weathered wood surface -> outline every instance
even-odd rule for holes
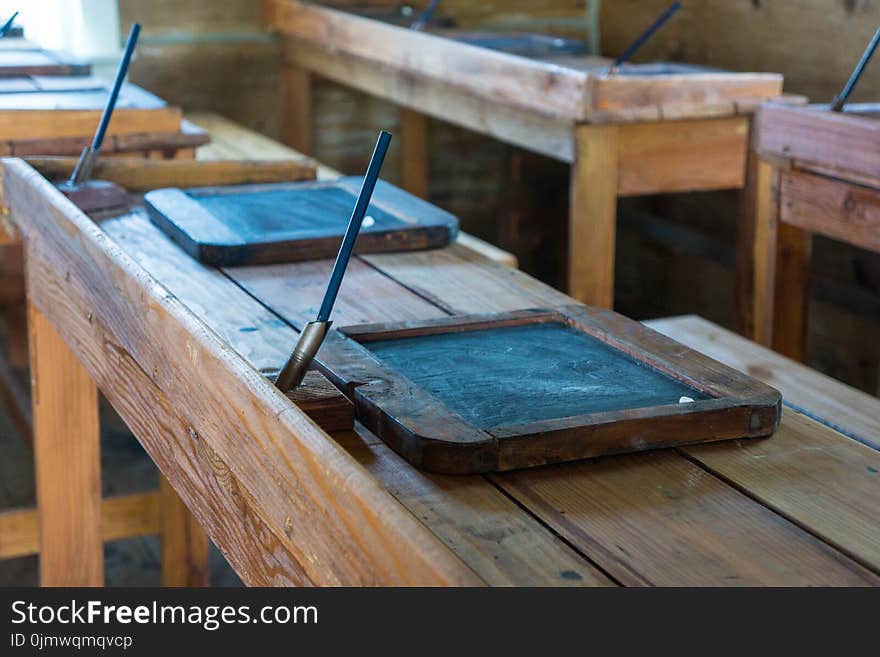
[[[794,167],[854,181],[880,188],[880,158],[876,157],[880,149],[880,118],[871,118],[848,112],[831,112],[824,106],[814,106],[800,107],[769,103],[759,111],[756,117],[755,147],[759,153],[775,160],[787,160]]]
[[[509,54],[421,32],[417,32],[348,13],[292,0],[274,0],[267,12],[269,24],[287,36],[317,44],[331,57],[338,53],[413,78],[442,81],[471,95],[539,114],[574,121],[612,121],[735,115],[739,109],[737,99],[771,98],[781,95],[782,77],[775,74],[736,73],[711,73],[688,75],[609,75],[604,65],[588,70]],[[320,67],[311,72],[322,74]],[[633,114],[633,107],[642,108]]]
[[[211,136],[211,143],[198,149],[197,159],[207,161],[219,159],[252,160],[292,160],[317,166],[317,179],[322,180],[331,180],[340,178],[343,174],[309,158],[302,153],[217,115],[200,113],[188,115],[194,122],[209,131]],[[514,267],[518,266],[516,258],[511,254],[469,234],[459,231],[457,241],[461,245],[490,259]],[[413,189],[406,189],[412,193]]]
[[[19,218],[28,246],[28,288],[35,306],[60,328],[66,343],[74,346],[87,369],[192,510],[246,581],[257,583],[475,583],[480,580],[424,528],[287,399],[178,301],[171,297],[97,227],[22,161],[5,161],[6,200]],[[50,263],[64,261],[72,266],[65,274],[54,269]],[[130,384],[125,391],[111,384],[121,374]],[[188,408],[182,412],[173,401],[186,398]],[[202,375],[215,381],[207,388]]]
[[[613,580],[619,583],[766,584],[875,584],[878,569],[878,494],[871,478],[877,452],[812,420],[793,415],[784,419],[778,435],[790,436],[796,448],[778,438],[636,456],[609,457],[595,462],[550,467],[487,479],[428,475],[411,468],[367,431],[337,436],[347,455],[319,443],[331,454],[322,467],[359,460],[377,483],[404,506],[488,583],[587,584]],[[117,407],[146,442],[173,483],[200,470],[201,461],[188,430],[212,447],[221,463],[233,462],[236,476],[248,471],[250,444],[266,445],[255,407],[242,405],[251,435],[238,434],[228,443],[217,440],[218,430],[235,431],[243,420],[227,416],[222,406],[211,410],[216,422],[207,423],[195,382],[209,379],[244,399],[269,384],[246,368],[219,369],[210,343],[227,345],[271,377],[296,337],[288,322],[298,326],[312,316],[331,265],[328,261],[217,271],[201,267],[184,256],[137,212],[101,223],[113,239],[71,213],[79,238],[58,240],[64,258],[39,258],[34,288],[66,290],[63,296],[52,294],[53,303],[68,309],[60,316]],[[337,324],[429,319],[455,313],[500,312],[567,303],[571,300],[522,274],[454,246],[437,252],[360,256],[353,261],[337,305]],[[321,529],[294,513],[288,541],[266,521],[245,533],[240,524],[264,519],[222,506],[226,489],[210,474],[187,502],[205,526],[217,526],[215,538],[248,582],[300,581],[293,546],[321,544]],[[238,496],[246,508],[262,508],[273,478],[233,477],[220,466],[217,475],[250,494]],[[115,272],[114,292],[100,302],[79,279],[97,282],[107,272]],[[169,355],[157,358],[143,324],[161,328]],[[303,443],[307,428],[288,425],[284,432],[286,449]],[[835,472],[818,487],[794,465],[807,456],[810,473]],[[44,218],[33,236],[38,246],[56,243]],[[51,272],[56,261],[84,263],[71,269],[71,282]],[[120,372],[140,385],[112,386]],[[142,298],[151,301],[149,313],[133,311]],[[353,550],[370,562],[368,543]],[[290,418],[290,410],[279,413],[271,426]],[[243,377],[247,391],[235,386],[234,377]],[[757,449],[767,452],[762,460],[751,455]],[[173,363],[190,361],[182,373]],[[329,572],[316,561],[312,572]],[[87,257],[76,255],[86,240]],[[388,546],[407,542],[399,535]],[[317,482],[303,480],[306,492]],[[89,325],[86,307],[95,313]],[[876,423],[877,413],[864,413]]]
[[[44,586],[100,586],[104,583],[102,518],[101,507],[99,426],[97,388],[75,354],[37,306],[29,302],[28,312],[30,367],[32,379],[33,439],[41,547],[40,583]],[[78,549],[70,550],[69,545],[76,545]]]

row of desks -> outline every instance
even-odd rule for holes
[[[35,362],[52,353],[52,367],[36,368],[34,378],[44,427],[71,417],[93,418],[90,380],[105,394],[244,581],[249,584],[501,584],[592,585],[877,584],[880,571],[878,418],[879,402],[694,317],[654,322],[656,328],[782,389],[787,401],[781,428],[772,439],[682,448],[485,476],[437,476],[413,469],[365,429],[327,433],[271,385],[266,376],[278,370],[300,327],[313,315],[331,264],[327,261],[219,270],[198,265],[158,232],[139,205],[118,216],[85,217],[22,161],[5,160],[3,194],[25,237]],[[357,257],[353,262],[337,305],[337,322],[348,324],[422,319],[475,312],[504,311],[572,303],[570,298],[513,269],[486,260],[456,245],[437,251]],[[58,583],[96,583],[100,578],[100,502],[77,485],[90,467],[97,430],[88,420],[65,443],[37,431],[37,438],[64,468],[48,510],[77,540],[42,557]],[[127,184],[135,192],[220,176],[200,165],[152,163],[139,184],[138,169],[107,161],[101,175]],[[235,181],[234,165],[224,163],[221,183]],[[62,382],[77,379],[76,392]]]
[[[518,57],[456,40],[454,32],[447,31],[441,36],[416,32],[360,16],[294,0],[266,1],[266,23],[284,36],[284,68],[281,88],[286,141],[299,150],[311,152],[312,113],[310,79],[316,75],[395,103],[401,108],[399,131],[404,168],[401,174],[404,188],[423,197],[428,190],[427,116],[439,119],[571,165],[568,240],[569,259],[568,286],[570,295],[594,306],[613,307],[617,198],[647,194],[743,188],[739,252],[739,327],[745,335],[757,335],[749,297],[757,275],[752,239],[758,206],[770,192],[770,182],[749,150],[751,115],[768,97],[802,104],[803,98],[782,97],[782,75],[759,73],[733,73],[670,65],[627,66],[616,75],[607,73],[611,60],[584,55]]]

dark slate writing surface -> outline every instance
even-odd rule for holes
[[[203,195],[190,192],[190,196],[246,242],[267,241],[287,239],[301,239],[333,233],[343,234],[356,201],[356,196],[346,189],[335,186],[268,191],[263,189],[258,193],[226,193],[218,195]],[[407,226],[404,222],[371,204],[366,215],[374,220],[364,224],[363,231],[389,230]]]
[[[549,322],[455,333],[444,333],[364,342],[363,346],[383,362],[432,394],[450,409],[481,429],[594,413],[680,403],[683,396],[696,400],[709,399],[707,395],[639,362],[592,337],[561,323]]]

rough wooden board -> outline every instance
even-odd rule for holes
[[[749,131],[749,120],[743,117],[699,120],[665,121],[661,127],[649,123],[619,126],[618,169],[618,194],[622,196],[645,194],[740,188],[744,185]]]
[[[618,457],[492,476],[501,486],[574,544],[589,551],[593,558],[623,583],[634,585],[877,585],[879,578],[825,544],[676,454],[664,453]]]
[[[510,271],[491,263],[483,263],[478,274],[465,275],[472,270],[468,260],[450,249],[441,252],[445,257],[437,263],[444,275],[440,277],[426,275],[428,263],[416,259],[413,254],[366,256],[370,262],[391,277],[452,312],[459,313],[492,310],[502,311],[535,306],[536,297],[568,298],[521,273]],[[746,366],[736,359],[736,353],[769,353],[752,343],[735,336],[736,349],[714,345],[714,340],[690,344],[695,348],[754,376],[784,391],[791,398],[790,386],[799,392],[796,402],[807,408],[818,406],[826,417],[841,417],[860,424],[867,436],[880,436],[880,413],[873,410],[880,404],[877,400],[839,384],[830,387],[824,382],[833,383],[831,379],[797,364],[790,373],[773,368],[774,376],[767,375],[760,356]],[[845,477],[835,485],[794,500],[782,490],[762,490],[762,501],[773,508],[784,499],[789,501],[788,513],[795,522],[822,536],[828,531],[823,525],[824,515],[831,509],[852,521],[851,530],[855,536],[864,536],[862,516],[846,511],[851,499],[855,510],[864,506],[857,499],[865,493],[860,484],[849,488]],[[828,440],[840,440],[838,448],[849,453],[848,461],[868,467],[872,464],[860,450],[860,446],[816,424],[800,434],[803,450],[819,459],[814,468],[834,467],[822,447]],[[727,477],[735,481],[734,472],[741,470],[744,476],[753,466],[751,457],[735,446],[727,446],[731,455]],[[733,335],[705,321],[694,319],[690,320],[711,328],[710,334]],[[855,411],[867,400],[871,400],[870,411]],[[825,400],[823,393],[833,387],[837,396]],[[836,544],[843,544],[845,534],[835,533]],[[465,280],[470,280],[466,295],[460,292]],[[784,462],[788,457],[782,448],[777,457]],[[690,342],[674,332],[669,331],[672,338]],[[771,438],[761,444],[772,448],[775,441]],[[845,549],[856,555],[855,546],[847,545]],[[664,322],[652,325],[666,332]],[[647,485],[642,481],[630,485],[636,488]],[[604,566],[604,562],[591,553],[597,563]],[[748,495],[759,495],[744,487]],[[863,562],[865,550],[857,556]]]
[[[609,582],[595,568],[571,550],[489,483],[480,478],[437,478],[415,472],[383,444],[371,449],[369,454],[354,450],[354,454],[389,491],[489,583],[501,585],[532,585],[558,583],[588,585]],[[203,267],[175,248],[149,221],[142,212],[105,222],[103,226],[110,235],[167,289],[189,307],[216,333],[255,367],[271,377],[277,372],[295,341],[296,333],[216,270]],[[296,265],[300,278],[297,286],[318,303],[331,263],[323,262],[313,266],[304,263]],[[378,275],[368,277],[369,283],[375,284],[387,279]],[[354,306],[346,304],[338,307],[351,307],[352,316],[360,316]],[[581,577],[568,579],[560,573],[574,573]],[[355,260],[351,266],[370,272]],[[395,296],[403,296],[399,288],[390,288]],[[228,299],[226,304],[213,303],[216,298]],[[507,527],[499,543],[499,527]],[[504,570],[500,564],[512,564],[511,570]],[[238,570],[243,568],[240,562],[232,559]],[[533,560],[533,554],[541,555],[541,561]],[[493,509],[491,514],[482,513],[486,508]],[[448,497],[440,496],[439,491],[448,492]]]
[[[285,160],[252,161],[222,160],[200,163],[197,167],[187,160],[145,160],[141,158],[109,158],[97,160],[94,170],[94,178],[111,180],[133,192],[143,192],[158,188],[179,185],[188,187],[221,185],[234,183],[253,184],[305,180],[312,180],[315,175],[315,166],[309,162],[301,162]],[[70,176],[76,163],[77,158],[45,157],[28,157],[27,162],[52,181],[58,181]]]
[[[124,413],[131,422],[137,408],[169,409],[167,398],[187,399],[187,421],[175,423],[174,440],[186,445],[180,463],[190,462],[196,441],[223,481],[234,487],[222,497],[233,507],[243,503],[268,531],[268,536],[315,583],[419,582],[424,583],[476,583],[475,576],[304,415],[137,266],[98,227],[68,204],[52,186],[22,162],[5,161],[3,171],[7,203],[20,218],[29,248],[29,285],[35,304],[52,315],[103,388],[121,371],[138,383],[132,386],[154,402],[140,407],[135,404]],[[153,432],[148,448],[192,510],[197,508],[212,476],[204,472],[171,472],[170,456],[157,449],[165,432]],[[59,281],[49,262],[68,262],[69,269]],[[201,383],[208,378],[216,384],[210,391]],[[142,420],[142,428],[156,417],[148,413]],[[117,408],[125,404],[125,396],[115,398]],[[29,218],[41,216],[39,230]],[[86,317],[86,307],[92,309],[92,324]],[[297,523],[288,519],[296,508]]]
[[[780,173],[780,220],[813,234],[818,234],[875,252],[880,252],[880,189],[874,189],[840,180],[795,170]]]
[[[157,492],[149,492],[105,498],[101,504],[103,541],[108,541],[158,533],[160,528],[159,500]],[[0,512],[0,560],[38,553],[40,548],[40,537],[37,509],[10,509]]]
[[[8,47],[0,49],[0,76],[13,77],[35,75],[57,75],[61,76],[78,75],[88,75],[91,70],[91,65],[63,53],[30,48],[15,49]]]
[[[511,105],[546,115],[573,119],[586,118],[590,107],[589,92],[585,73],[461,43],[455,44],[447,39],[390,25],[351,14],[291,0],[276,3],[272,26],[286,35],[312,41],[331,51],[342,51],[354,57],[369,58],[386,67],[397,67],[411,76],[445,80],[470,93],[503,100]]]
[[[876,156],[880,148],[880,120],[843,113],[831,112],[817,106],[799,107],[770,103],[761,108],[756,117],[756,129],[755,148],[760,152],[791,160],[799,168],[811,169],[818,168],[823,170],[832,169],[839,172],[838,177],[854,177],[858,180],[868,179],[876,181],[875,187],[880,187],[880,159]]]

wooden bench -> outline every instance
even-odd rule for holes
[[[486,476],[437,476],[415,470],[364,429],[327,434],[261,374],[277,370],[320,296],[331,261],[219,270],[196,264],[152,226],[141,208],[95,223],[58,195],[44,178],[19,160],[3,161],[3,192],[26,238],[34,355],[38,364],[53,352],[55,364],[33,372],[47,425],[85,418],[62,442],[50,434],[37,435],[47,453],[65,461],[50,495],[41,499],[41,512],[64,519],[42,564],[55,583],[100,584],[102,527],[91,465],[96,438],[91,381],[103,391],[247,585],[317,584],[674,585],[859,585],[880,583],[880,452],[876,450],[880,403],[696,318],[660,321],[654,326],[781,388],[788,400],[780,430],[770,439],[701,445]],[[353,259],[333,318],[341,325],[570,304],[572,300],[527,276],[454,245],[439,251],[361,256]],[[204,178],[198,167],[175,164],[163,179],[163,162],[149,168],[149,186],[187,185]],[[119,182],[132,181],[134,172],[108,160],[102,174]]]

